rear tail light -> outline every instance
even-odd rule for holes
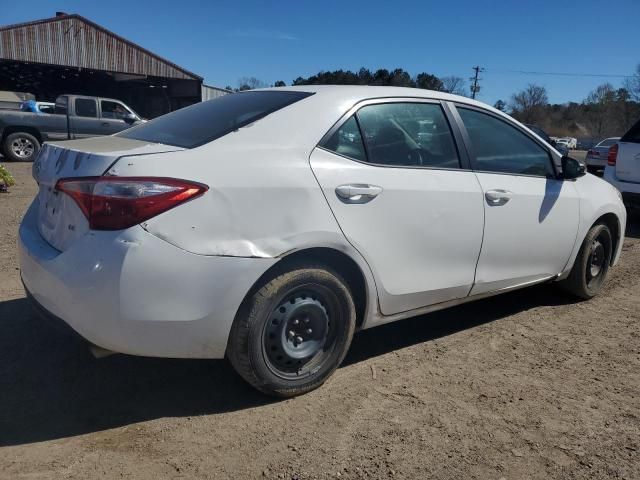
[[[618,144],[616,143],[609,148],[608,152],[607,161],[607,165],[611,166],[615,166],[616,165],[618,150]]]
[[[600,155],[599,151],[590,149],[589,151],[588,149],[587,155],[595,156],[599,156]]]
[[[150,177],[126,177],[108,176],[59,179],[56,185],[56,190],[63,192],[73,198],[89,221],[92,230],[117,230],[129,228],[185,202],[201,195],[209,189],[206,185],[179,179]]]

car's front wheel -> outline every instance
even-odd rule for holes
[[[583,299],[589,299],[597,295],[602,288],[608,272],[613,253],[613,244],[611,232],[607,225],[599,223],[591,228],[585,238],[572,268],[570,275],[560,283],[562,287],[574,295]]]
[[[267,394],[283,397],[289,397],[305,393],[319,387],[332,374],[345,357],[353,336],[356,320],[355,307],[349,288],[339,274],[324,266],[309,264],[296,267],[279,274],[262,285],[242,305],[231,329],[227,352],[227,356],[238,373],[255,388]]]

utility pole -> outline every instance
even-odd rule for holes
[[[476,93],[480,91],[480,86],[478,85],[478,81],[482,79],[479,78],[479,73],[485,70],[481,66],[476,66],[472,68],[475,72],[474,78],[473,76],[469,79],[473,81],[473,85],[471,87],[472,99],[476,99]]]

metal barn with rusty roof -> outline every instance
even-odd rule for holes
[[[0,90],[32,93],[40,101],[54,101],[58,95],[67,93],[108,97],[124,101],[144,117],[151,118],[200,101],[202,97],[203,78],[163,58],[79,15],[58,12],[55,17],[31,22],[0,27]]]

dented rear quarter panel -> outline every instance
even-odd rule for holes
[[[125,176],[147,175],[176,177],[175,162],[181,163],[179,177],[207,184],[210,189],[202,196],[145,222],[143,226],[148,232],[182,249],[201,255],[252,257],[277,257],[289,251],[320,243],[340,243],[344,239],[310,169],[305,150],[284,148],[275,151],[268,148],[247,148],[240,152],[235,148],[218,147],[127,159],[118,163],[115,174]]]
[[[326,102],[320,102],[312,96],[205,145],[188,150],[121,158],[107,173],[122,176],[156,176],[177,177],[206,184],[210,188],[204,195],[147,221],[142,225],[148,232],[180,248],[196,254],[264,258],[277,257],[302,248],[326,246],[337,248],[348,245],[325,199],[309,165],[309,156],[319,140],[347,108],[353,103],[348,100],[327,108]]]

